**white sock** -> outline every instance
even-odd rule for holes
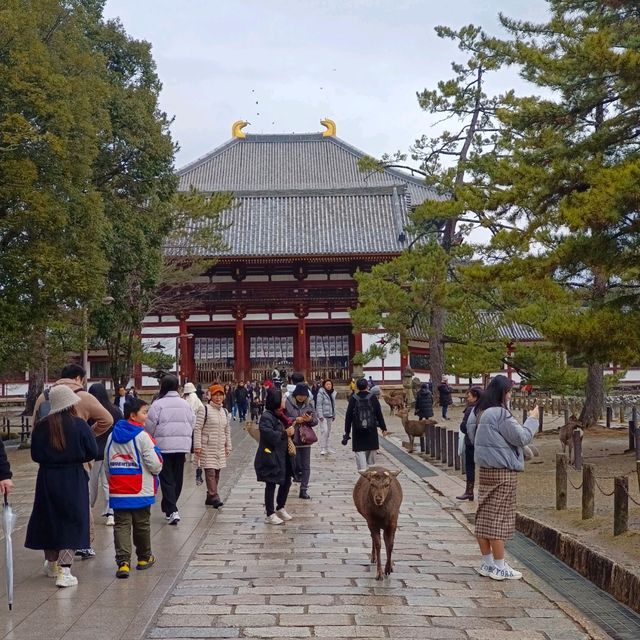
[[[484,564],[488,566],[492,566],[494,565],[494,561],[492,553],[488,553],[490,554],[484,555],[482,557],[483,561],[483,565]]]
[[[494,560],[494,565],[500,570],[504,569],[505,565],[505,561],[504,558],[499,560],[497,559]]]

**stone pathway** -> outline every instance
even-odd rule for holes
[[[293,485],[287,508],[295,520],[278,527],[265,525],[262,502],[263,485],[256,482],[253,467],[253,447],[232,462],[244,469],[226,496],[226,505],[215,519],[145,635],[148,639],[167,638],[419,638],[496,640],[579,640],[593,637],[547,597],[526,582],[496,582],[477,575],[478,549],[470,531],[440,505],[422,480],[388,454],[380,453],[378,461],[391,469],[400,467],[404,498],[394,554],[395,570],[391,577],[378,583],[368,562],[370,539],[366,524],[353,507],[351,492],[357,476],[353,454],[339,444],[340,432],[333,433],[336,454],[323,458],[314,446],[310,502],[297,499],[297,485]]]

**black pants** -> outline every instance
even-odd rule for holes
[[[159,477],[162,493],[161,508],[167,517],[178,510],[177,503],[182,490],[185,458],[185,453],[163,453],[163,467]]]
[[[279,485],[276,500],[276,505],[274,509],[274,500],[276,483],[268,482],[265,485],[265,505],[267,517],[274,513],[276,509],[281,509],[285,507],[292,480],[293,471],[290,456],[286,455],[286,475],[284,483]]]
[[[246,400],[243,402],[238,402],[237,404],[239,416],[239,420],[243,423],[246,419],[246,416],[248,407],[248,403]]]
[[[474,454],[475,450],[474,446],[469,443],[468,438],[465,442],[465,469],[466,477],[467,481],[473,483],[475,480],[475,467]]]

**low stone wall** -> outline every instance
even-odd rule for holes
[[[519,531],[599,587],[627,606],[640,613],[640,576],[632,572],[594,550],[588,547],[576,539],[528,516],[518,513],[516,517],[516,527]]]

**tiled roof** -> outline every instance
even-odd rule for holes
[[[323,137],[321,133],[308,134],[272,135],[248,135],[244,139],[234,138],[212,152],[179,170],[179,190],[188,190],[191,186],[203,192],[226,191],[266,191],[296,189],[302,191],[317,189],[345,189],[379,187],[405,184],[411,207],[428,200],[442,198],[434,190],[424,184],[423,180],[401,171],[391,169],[370,173],[359,171],[358,160],[367,155],[334,136]]]
[[[355,254],[399,254],[410,237],[402,245],[398,239],[408,221],[405,185],[360,189],[308,190],[304,191],[237,192],[236,207],[222,213],[221,222],[229,226],[222,236],[230,251],[214,254],[227,257],[272,256],[297,256]],[[170,256],[204,255],[205,251],[192,240],[198,237],[197,229],[164,249]]]
[[[478,322],[494,327],[497,337],[516,342],[542,341],[544,338],[538,331],[532,327],[524,324],[512,322],[505,322],[500,313],[496,312],[483,311],[478,313]],[[420,326],[413,326],[408,333],[408,339],[412,340],[428,342],[427,331]]]

